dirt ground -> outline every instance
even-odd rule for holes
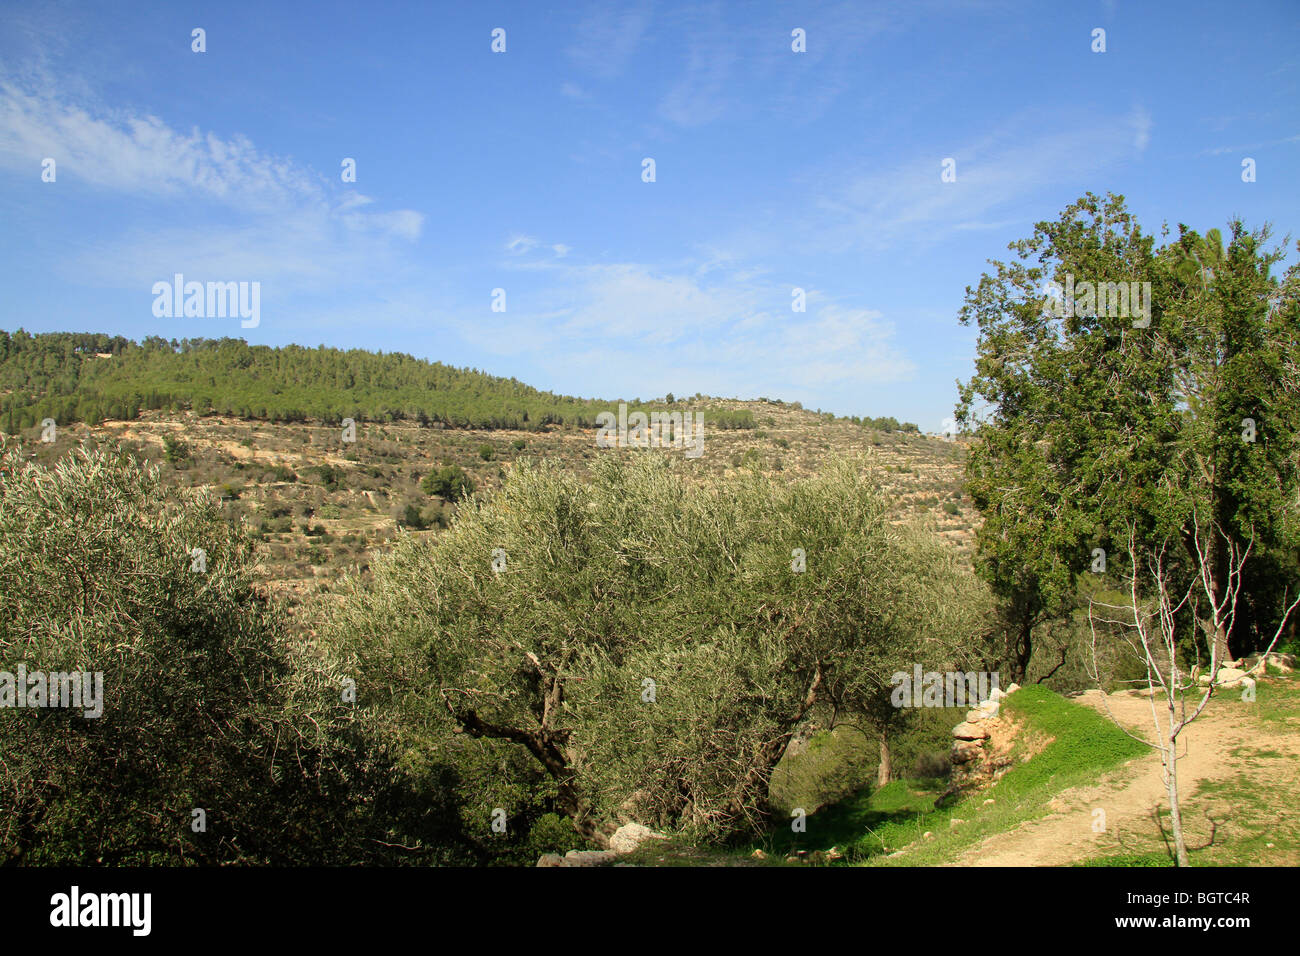
[[[1153,749],[1150,754],[1133,760],[1099,779],[1095,785],[1067,790],[1049,803],[1050,814],[983,841],[953,861],[954,866],[1041,866],[1068,865],[1098,856],[1147,852],[1164,847],[1156,809],[1168,807],[1159,754]],[[1180,734],[1177,771],[1186,842],[1191,849],[1208,843],[1216,821],[1220,840],[1235,809],[1223,800],[1191,797],[1205,781],[1231,781],[1241,776],[1277,788],[1279,770],[1293,778],[1285,791],[1292,796],[1300,779],[1300,736],[1284,729],[1272,730],[1250,716],[1221,708],[1210,707]],[[1128,692],[1108,695],[1092,690],[1076,699],[1106,715],[1108,709],[1124,728],[1147,740],[1153,739],[1151,700]],[[1258,863],[1272,865],[1299,865],[1298,853],[1290,848]],[[1250,751],[1274,751],[1284,759],[1261,761],[1246,753],[1233,753],[1244,748]],[[1105,831],[1094,832],[1097,807],[1105,812]],[[1277,810],[1296,816],[1294,802],[1289,810]]]

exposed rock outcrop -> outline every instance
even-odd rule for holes
[[[665,837],[638,823],[630,822],[616,829],[609,840],[609,849],[603,850],[570,851],[562,857],[558,854],[544,854],[537,862],[537,867],[565,867],[600,866],[615,863],[621,857],[633,852],[644,843],[650,840],[663,840]]]
[[[1002,700],[1019,690],[1019,685],[1014,683],[1004,691],[995,688],[989,698],[967,713],[964,720],[953,729],[954,744],[950,756],[953,766],[950,785],[936,801],[937,806],[961,792],[982,788],[1002,776],[1011,765],[1009,724],[1000,717]]]

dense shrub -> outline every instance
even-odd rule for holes
[[[832,701],[845,707],[877,694],[893,671],[915,659],[918,643],[934,637],[956,642],[975,625],[966,616],[973,579],[956,571],[952,557],[888,522],[885,506],[861,463],[835,463],[821,476],[791,487],[749,470],[714,488],[687,485],[674,464],[659,455],[598,459],[589,483],[548,464],[520,463],[497,496],[464,503],[450,530],[433,540],[400,537],[391,553],[374,559],[371,582],[352,581],[319,625],[334,645],[349,648],[368,688],[367,717],[387,727],[395,747],[439,755],[468,777],[495,767],[493,781],[462,808],[467,820],[487,821],[493,807],[555,805],[587,836],[600,839],[621,811],[646,823],[716,838],[755,826],[766,816],[768,779],[792,736],[815,705]],[[791,557],[803,548],[806,566]]]
[[[444,465],[423,478],[420,483],[420,487],[426,494],[452,501],[472,494],[475,487],[474,482],[460,465]]]
[[[308,641],[287,639],[280,611],[251,588],[251,542],[208,494],[163,486],[157,466],[142,466],[116,450],[77,451],[49,469],[30,462],[0,439],[0,656],[0,671],[102,673],[102,716],[84,717],[84,709],[0,707],[0,860],[29,864],[110,865],[439,861],[477,858],[450,802],[455,774],[434,763],[418,778],[396,774],[385,751],[362,732],[354,709],[342,700],[343,673]],[[206,812],[206,831],[194,832],[195,809]],[[203,568],[197,569],[193,548],[204,550]]]

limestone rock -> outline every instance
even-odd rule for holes
[[[970,741],[987,739],[991,736],[988,730],[970,722],[962,722],[953,729],[952,734],[956,739]]]
[[[641,844],[654,839],[664,839],[663,836],[638,823],[628,823],[618,828],[611,837],[609,847],[612,852],[621,855],[630,853],[636,850]]]
[[[982,743],[974,741],[957,741],[954,745],[951,757],[952,761],[957,764],[963,764],[979,758],[982,754]]]
[[[618,854],[608,850],[595,850],[587,851],[571,850],[565,856],[563,861],[558,865],[571,867],[596,866],[611,863],[617,860]]]

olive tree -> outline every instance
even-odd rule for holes
[[[889,519],[885,502],[861,463],[838,462],[814,478],[787,485],[750,469],[722,482],[702,483],[660,454],[632,452],[603,457],[586,480],[547,463],[520,462],[500,492],[464,502],[450,530],[433,541],[400,536],[392,552],[372,562],[373,581],[354,583],[320,623],[329,644],[349,649],[362,676],[363,704],[411,752],[463,755],[471,748],[510,771],[509,753],[525,753],[545,774],[547,795],[583,835],[601,844],[624,819],[716,837],[756,827],[769,815],[768,783],[789,742],[816,706],[851,708],[878,691],[923,642],[971,626],[964,597],[973,592],[973,577],[959,573],[953,558]],[[481,826],[519,780],[517,773],[502,772],[497,793],[483,793]]]
[[[432,767],[420,794],[404,790],[381,748],[363,737],[342,693],[344,673],[322,648],[289,633],[278,607],[256,590],[251,540],[208,492],[166,486],[157,466],[142,465],[117,449],[81,448],[47,468],[24,459],[20,449],[0,444],[0,704],[0,852],[7,861],[31,864],[331,863],[393,860],[385,844],[455,844],[454,830],[425,827],[411,809],[418,795],[424,811],[446,800],[445,774]],[[102,675],[97,707],[12,706],[20,674],[25,692],[56,673]]]

